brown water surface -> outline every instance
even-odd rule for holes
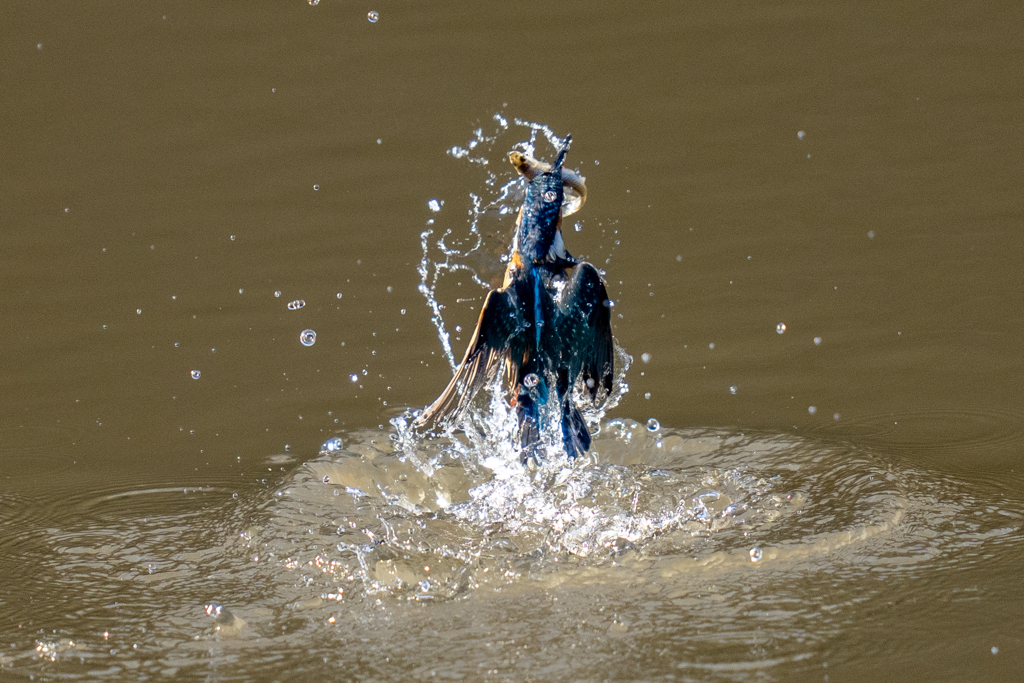
[[[439,3],[292,2],[267,4],[21,3],[0,8],[0,320],[0,679],[409,680],[1017,680],[1024,661],[1020,567],[1024,559],[1024,268],[1024,57],[1020,3]],[[473,194],[487,204],[514,174],[503,155],[531,132],[521,120],[574,136],[569,162],[587,177],[588,203],[566,222],[566,247],[607,271],[616,339],[633,358],[626,395],[605,420],[592,459],[532,474],[488,466],[489,449],[419,443],[396,456],[389,419],[432,401],[451,375],[416,270],[425,254],[437,261],[436,238],[469,239]],[[462,353],[484,291],[462,270],[437,287],[456,356]],[[499,280],[512,218],[493,209],[478,217],[482,248],[455,260],[487,283]],[[323,441],[338,434],[344,447],[317,455]],[[537,155],[553,154],[541,134]]]

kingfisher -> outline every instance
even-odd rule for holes
[[[577,392],[595,401],[600,391],[607,395],[613,387],[614,354],[610,320],[610,302],[602,276],[592,264],[573,258],[565,248],[561,227],[566,185],[576,194],[577,210],[585,199],[586,191],[582,176],[562,166],[572,138],[567,135],[554,163],[549,165],[513,151],[509,159],[529,183],[516,223],[503,287],[488,292],[462,362],[444,391],[416,420],[417,426],[445,430],[459,421],[480,389],[495,382],[501,372],[518,420],[518,435],[523,461],[535,459],[548,422],[558,420],[563,448],[570,459],[583,454],[590,448],[591,435],[573,393]]]

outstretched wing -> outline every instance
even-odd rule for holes
[[[514,336],[519,327],[516,308],[508,291],[504,290],[491,290],[485,300],[472,340],[460,365],[447,387],[416,421],[416,426],[427,426],[444,429],[458,420],[480,389],[493,380],[508,358]]]
[[[596,268],[585,261],[577,266],[563,289],[559,302],[560,317],[559,334],[564,348],[563,357],[568,363],[571,374],[581,373],[587,384],[591,397],[595,397],[601,386],[607,392],[611,392],[614,370],[614,355],[610,319],[610,303],[604,283]],[[576,378],[570,377],[570,385]]]

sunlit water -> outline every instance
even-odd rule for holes
[[[206,672],[224,679],[318,671],[326,663],[354,679],[497,676],[503,678],[627,675],[629,662],[646,654],[645,670],[664,677],[697,668],[706,676],[742,680],[786,662],[822,667],[822,648],[876,610],[970,588],[960,577],[978,564],[1011,566],[1020,551],[1022,510],[1013,502],[848,445],[721,430],[655,430],[628,420],[604,421],[589,458],[524,466],[510,449],[488,451],[465,441],[420,442],[413,452],[387,431],[341,433],[314,459],[280,473],[283,456],[266,463],[279,476],[240,496],[227,488],[114,490],[68,501],[59,520],[19,520],[24,531],[8,549],[4,569],[34,565],[22,583],[32,587],[33,573],[49,577],[46,591],[58,605],[63,594],[75,593],[74,615],[11,600],[24,630],[8,634],[0,663],[8,673],[136,678]],[[429,665],[413,654],[434,642]]]

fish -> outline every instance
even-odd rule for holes
[[[447,387],[415,420],[414,426],[436,432],[448,430],[459,422],[480,390],[495,383],[501,374],[517,416],[519,443],[523,461],[539,459],[541,442],[549,421],[558,420],[565,454],[572,459],[588,452],[592,439],[577,399],[577,393],[593,402],[611,393],[614,371],[614,351],[610,320],[611,305],[603,276],[592,264],[572,257],[565,247],[561,226],[566,185],[584,200],[587,194],[582,176],[563,167],[572,137],[567,135],[554,163],[548,165],[514,151],[509,159],[529,183],[513,234],[508,265],[502,287],[489,291],[464,356]]]

